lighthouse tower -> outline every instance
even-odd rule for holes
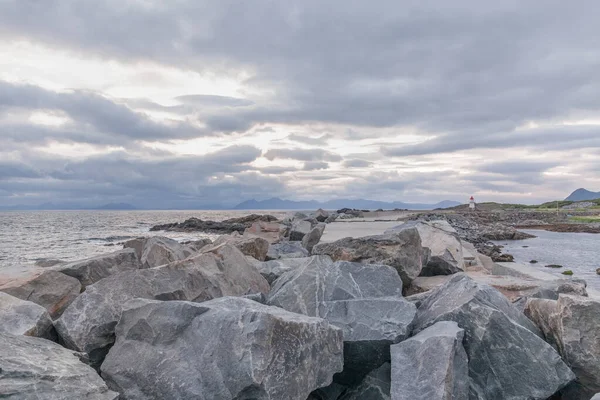
[[[475,210],[475,200],[473,196],[470,197],[469,205],[469,209],[471,210]]]

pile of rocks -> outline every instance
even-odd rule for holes
[[[221,221],[205,221],[194,217],[180,223],[172,223],[157,225],[150,228],[150,231],[168,231],[191,232],[201,232],[221,234],[227,234],[237,232],[241,234],[254,223],[259,222],[270,222],[277,221],[276,217],[269,215],[263,215],[251,214],[251,215],[239,218],[234,218]]]
[[[163,238],[138,239],[128,242],[123,250],[93,259],[36,270],[13,279],[0,279],[0,333],[0,397],[59,399],[266,399],[315,400],[550,399],[587,400],[600,389],[599,302],[582,296],[558,294],[552,290],[539,290],[516,306],[498,290],[470,277],[464,260],[467,247],[453,228],[444,221],[414,222],[391,229],[382,235],[317,244],[327,216],[294,214],[282,221],[281,240],[273,244],[249,233],[225,236],[212,243],[205,241],[182,244]],[[433,279],[443,276],[444,282],[426,292],[407,297],[403,293],[419,279]]]

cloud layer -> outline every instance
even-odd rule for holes
[[[600,151],[600,51],[597,45],[599,4],[581,1],[507,1],[495,3],[467,0],[450,2],[377,0],[371,3],[309,0],[296,3],[255,0],[249,2],[101,0],[86,4],[73,0],[5,0],[0,2],[0,189],[0,206],[70,200],[88,204],[122,200],[144,207],[196,207],[234,204],[250,198],[281,197],[323,200],[340,196],[411,201],[462,200],[473,194],[482,200],[535,202],[563,197],[578,187],[600,190],[598,155]]]

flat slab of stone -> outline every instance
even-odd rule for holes
[[[72,351],[45,339],[23,336],[16,336],[0,332],[0,398],[7,399],[42,400],[65,400],[70,399],[93,400],[114,400],[118,399],[118,393],[110,391],[98,374],[90,367],[82,362]]]
[[[111,387],[118,390],[126,399],[183,399],[216,400],[247,399],[266,400],[274,399],[305,400],[313,390],[329,384],[334,373],[342,370],[342,332],[324,320],[291,313],[276,307],[268,307],[246,299],[227,297],[198,304],[187,302],[157,302],[137,300],[127,305],[116,331],[116,341],[101,368],[103,376]]]

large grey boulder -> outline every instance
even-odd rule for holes
[[[311,256],[313,257],[291,258],[267,261],[265,262],[260,262],[252,258],[248,259],[257,269],[261,274],[271,285],[281,276],[287,272],[297,269],[313,261],[330,264],[334,262],[327,256]]]
[[[585,394],[578,397],[571,395],[572,399],[587,398],[600,391],[600,301],[591,298],[561,294],[557,300],[529,299],[525,308],[525,314],[538,324],[551,344],[555,345],[565,361],[571,368],[577,377],[577,383]]]
[[[31,269],[14,276],[0,277],[0,291],[11,295],[20,299],[30,301],[45,308],[53,319],[58,318],[71,302],[73,302],[81,292],[81,285],[78,280],[59,272],[46,269]]]
[[[54,329],[52,321],[47,311],[44,307],[28,301],[22,300],[0,291],[0,332],[3,332],[14,335],[22,335],[46,338],[52,340],[56,340],[56,333]]]
[[[306,235],[311,231],[312,227],[311,222],[304,220],[294,220],[291,226],[289,240],[292,241],[302,241],[305,235]]]
[[[55,343],[44,339],[24,336],[17,336],[0,332],[0,398],[6,399],[33,400],[65,400],[70,399],[93,400],[114,400],[118,398],[118,393],[111,392],[103,381],[92,368],[81,362],[77,355]]]
[[[260,261],[265,261],[270,244],[267,240],[260,237],[244,236],[236,232],[232,233],[234,234],[222,236],[215,240],[212,246],[218,246],[225,243],[231,244],[238,248],[244,255],[250,256]]]
[[[360,238],[346,238],[330,243],[320,243],[313,248],[312,255],[328,255],[335,261],[350,261],[371,264],[382,264],[391,266],[395,268],[406,286],[421,273],[423,266],[427,263],[428,251],[422,247],[419,233],[416,228],[409,228],[393,234],[369,236]]]
[[[142,238],[134,239],[124,243],[124,248],[134,248],[143,268],[151,268],[163,265],[180,260],[182,260],[190,256],[195,252],[193,248],[185,246],[174,240],[169,238],[157,236],[156,237]]]
[[[427,328],[416,335],[400,343],[391,346],[391,392],[393,400],[441,400],[468,399],[469,388],[468,365],[467,355],[462,343],[464,335],[464,330],[460,328],[456,322],[441,321]]]
[[[574,379],[574,375],[562,360],[557,352],[541,338],[541,332],[532,322],[508,302],[506,298],[496,290],[487,285],[479,284],[463,274],[457,274],[446,283],[433,291],[419,306],[413,330],[417,333],[440,321],[454,321],[465,331],[464,346],[469,359],[470,399],[475,400],[492,399],[512,399],[517,400],[546,399],[565,386]]]
[[[310,255],[309,251],[304,248],[300,242],[282,242],[275,244],[271,244],[268,251],[266,256],[266,260],[271,260],[309,257]]]
[[[330,216],[329,212],[326,211],[320,208],[310,215],[310,216],[319,222],[325,222]]]
[[[267,399],[305,400],[312,390],[329,384],[334,373],[342,370],[342,332],[322,319],[297,315],[278,308],[265,306],[247,299],[227,297],[198,304],[187,302],[154,302],[137,300],[124,311],[116,331],[116,341],[101,367],[102,374],[111,388],[118,390],[126,399],[196,399],[200,400]]]
[[[327,224],[319,223],[304,236],[302,240],[302,246],[311,252],[314,246],[318,244],[323,234]]]
[[[416,228],[419,233],[423,247],[428,248],[430,252],[429,258],[420,275],[424,276],[448,275],[464,271],[464,261],[462,244],[457,232],[447,221],[440,220],[438,221],[410,221],[397,227],[389,229],[384,233],[388,234],[400,232],[406,229]]]
[[[336,382],[348,385],[357,383],[369,372],[389,360],[389,346],[406,338],[410,333],[410,327],[415,315],[416,307],[402,298],[402,281],[393,268],[383,265],[343,262],[329,263],[314,257],[312,261],[281,276],[275,283],[267,300],[267,304],[277,306],[292,312],[325,318],[332,324],[341,328],[344,333],[344,372],[336,377]]]
[[[223,245],[206,253],[160,267],[130,271],[108,277],[88,287],[84,293],[72,303],[55,325],[62,342],[71,349],[88,353],[91,361],[95,366],[101,361],[114,341],[114,329],[121,316],[124,303],[135,298],[162,300],[183,300],[200,302],[223,296],[268,293],[270,288],[268,283],[245,258],[238,249],[230,245]]]
[[[135,270],[141,268],[142,266],[136,254],[136,250],[132,248],[128,248],[113,253],[105,254],[88,259],[74,262],[54,267],[54,269],[62,273],[75,278],[79,281],[84,288],[100,280],[116,273],[131,270]]]
[[[340,400],[391,400],[390,391],[391,368],[390,363],[386,363],[369,373],[358,386],[348,390],[338,399]]]

